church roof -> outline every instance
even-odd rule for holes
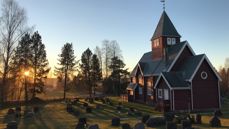
[[[151,40],[153,40],[161,36],[168,36],[177,37],[181,37],[179,33],[177,31],[170,19],[165,11],[164,10],[161,16],[158,24]]]
[[[172,63],[175,59],[178,54],[187,43],[184,41],[185,42],[181,42],[172,46],[167,49],[168,55],[168,60],[166,61],[162,58],[163,59],[153,60],[152,57],[152,53],[151,51],[144,54],[140,60],[131,73],[131,76],[135,76],[139,67],[140,67],[141,70],[144,76],[159,75],[160,75],[161,72],[165,71],[169,70],[168,69],[172,64]]]

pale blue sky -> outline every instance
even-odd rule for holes
[[[27,10],[28,22],[29,25],[35,25],[35,30],[39,31],[46,46],[49,61],[52,68],[56,63],[57,57],[64,43],[69,42],[73,43],[77,59],[80,59],[82,52],[88,47],[93,50],[96,45],[100,46],[103,39],[113,40],[117,40],[120,45],[125,62],[131,71],[143,54],[151,50],[151,46],[150,39],[159,20],[162,10],[162,5],[159,0],[22,0],[18,0],[20,5]],[[205,53],[216,68],[224,64],[225,57],[229,57],[229,0],[166,0],[166,11],[178,31],[182,37],[181,40],[187,40],[197,54]]]

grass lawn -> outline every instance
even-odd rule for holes
[[[92,113],[86,113],[85,109],[81,106],[83,105],[78,103],[73,107],[79,111],[80,111],[80,115],[76,117],[66,111],[66,104],[61,102],[56,102],[47,104],[39,105],[41,107],[41,111],[34,116],[36,117],[30,118],[24,118],[24,117],[15,120],[18,122],[19,129],[75,129],[79,117],[86,117],[88,120],[88,124],[99,124],[100,129],[117,129],[122,127],[111,127],[111,118],[117,116],[121,118],[121,123],[129,123],[133,127],[137,123],[141,121],[141,117],[135,115],[133,116],[128,116],[127,113],[129,107],[133,107],[144,114],[149,114],[152,116],[159,116],[163,114],[155,111],[152,107],[145,105],[140,104],[123,102],[124,109],[119,114],[117,111],[115,106],[111,106],[103,103],[99,101],[95,101],[95,103],[88,105],[93,107]],[[223,127],[217,129],[229,129],[229,100],[227,100],[222,107],[224,115],[221,120]],[[5,124],[14,117],[6,115],[8,109],[0,110],[0,128],[5,128]],[[204,116],[202,117],[203,123],[202,125],[192,125],[197,129],[214,129],[209,127],[209,121],[212,115],[207,114],[203,114]],[[116,98],[112,98],[112,103],[117,104],[119,100]],[[96,104],[102,105],[100,110],[95,108]],[[80,103],[84,103],[84,100],[81,100]],[[160,127],[160,129],[164,129],[166,127]],[[150,128],[145,128],[148,129]]]

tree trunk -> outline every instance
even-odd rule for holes
[[[65,69],[65,74],[64,87],[64,100],[66,100],[66,91],[67,79],[67,74],[68,68]]]

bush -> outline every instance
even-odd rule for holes
[[[221,122],[219,118],[216,116],[214,116],[210,121],[211,128],[212,127],[220,127],[221,126]]]
[[[176,123],[170,121],[166,123],[166,129],[177,129],[177,127]]]
[[[190,120],[184,120],[183,119],[182,124],[183,129],[190,128],[192,128],[192,124]]]
[[[120,124],[120,118],[116,117],[115,117],[113,118],[112,119],[112,126],[119,126]]]
[[[91,113],[92,112],[92,108],[91,107],[87,107],[86,110],[87,113]]]
[[[196,123],[197,124],[202,124],[202,116],[199,114],[196,115],[196,121],[195,119]]]
[[[144,115],[142,118],[142,123],[146,123],[146,122],[150,117],[150,115]]]
[[[12,121],[7,124],[7,128],[5,129],[18,129],[17,124],[17,122],[16,121]]]
[[[130,125],[128,123],[124,123],[123,125],[122,123],[122,129],[131,129]]]
[[[149,127],[156,127],[161,126],[166,124],[166,120],[162,117],[154,117],[156,118],[151,118],[147,120],[146,125]]]

